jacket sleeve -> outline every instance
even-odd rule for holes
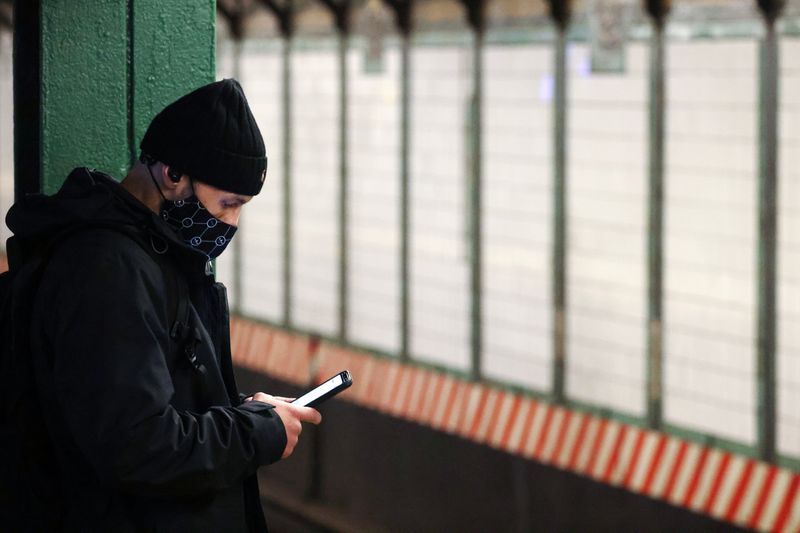
[[[168,496],[191,495],[227,487],[254,473],[258,466],[278,461],[286,444],[285,427],[271,405],[253,401],[235,407],[215,406],[204,412],[179,411],[169,404],[174,390],[164,351],[168,343],[168,320],[162,273],[150,257],[133,242],[125,246],[116,235],[112,245],[105,239],[75,243],[57,271],[49,267],[37,300],[47,300],[46,332],[53,350],[53,398],[75,443],[101,479],[127,489]]]

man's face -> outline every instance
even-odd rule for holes
[[[251,200],[252,196],[243,195],[225,191],[201,182],[195,181],[193,183],[195,194],[211,215],[220,220],[232,226],[238,226],[239,217],[241,212],[242,206]]]

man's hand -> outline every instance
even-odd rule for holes
[[[287,439],[287,443],[282,456],[283,459],[289,457],[292,453],[298,441],[302,428],[302,422],[307,422],[318,425],[321,421],[321,416],[319,412],[313,408],[297,406],[289,403],[292,399],[280,397],[275,397],[264,393],[258,392],[245,401],[253,400],[271,404],[275,406],[275,410],[284,425]]]

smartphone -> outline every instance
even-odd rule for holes
[[[292,401],[291,403],[303,406],[312,407],[316,407],[324,401],[333,396],[346,389],[352,385],[352,377],[349,371],[345,370],[334,376],[318,386]]]

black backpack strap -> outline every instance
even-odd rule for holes
[[[118,225],[114,229],[128,235],[141,246],[162,269],[168,279],[166,284],[167,298],[171,319],[169,334],[172,341],[182,348],[186,359],[193,369],[196,385],[201,393],[205,393],[207,369],[196,357],[196,347],[202,341],[198,329],[190,327],[190,297],[187,282],[179,273],[167,254],[169,246],[162,238],[146,231],[147,239],[143,243],[141,232],[129,233],[133,228]]]
[[[170,338],[182,347],[187,360],[194,370],[198,387],[204,390],[207,370],[203,364],[196,358],[196,349],[202,340],[198,328],[190,326],[190,300],[186,282],[177,275],[175,268],[170,265],[165,269],[172,278],[167,288],[173,292],[169,297],[170,301],[176,303],[173,323],[170,329]]]
[[[186,337],[188,333],[187,329],[189,325],[190,311],[188,290],[185,281],[179,278],[174,268],[168,268],[169,276],[171,278],[168,290],[171,289],[173,293],[170,299],[176,303],[173,323],[170,329],[170,337],[174,340],[178,340]]]

